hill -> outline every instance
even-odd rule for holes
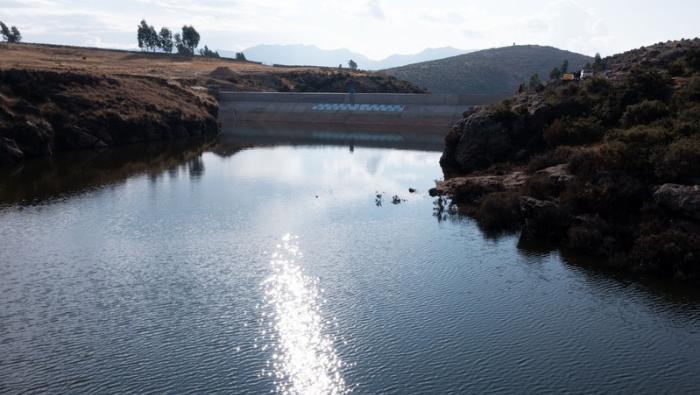
[[[229,59],[190,57],[150,53],[30,44],[0,44],[0,163],[17,161],[27,157],[46,156],[62,150],[96,148],[149,141],[201,136],[218,133],[216,92],[221,89],[256,91],[307,91],[346,92],[351,84],[359,92],[381,92],[418,93],[422,91],[410,84],[385,75],[366,72],[308,67],[274,67]]]
[[[398,54],[392,55],[382,60],[373,60],[361,54],[344,49],[325,50],[312,45],[259,45],[243,51],[248,59],[268,64],[293,65],[313,65],[325,67],[336,67],[341,64],[345,68],[349,60],[354,60],[358,65],[360,69],[371,70],[378,70],[431,60],[439,59],[469,52],[469,51],[449,47],[437,48],[428,48],[416,54]],[[223,56],[234,57],[236,53],[229,51],[219,51]]]
[[[570,70],[580,69],[594,59],[587,56],[550,47],[531,45],[524,45],[482,50],[448,58],[382,70],[383,72],[427,89],[430,93],[480,94],[507,97],[514,93],[520,84],[528,81],[533,74],[538,73],[541,79],[546,79],[553,68],[561,65],[565,60],[569,60]]]
[[[700,39],[660,43],[603,59],[595,64],[596,76],[580,81],[553,81],[499,103],[473,111],[448,133],[441,162],[446,178],[433,192],[451,195],[461,211],[474,216],[486,231],[492,233],[520,230],[522,239],[561,247],[585,256],[602,266],[644,275],[666,277],[684,281],[700,282]]]

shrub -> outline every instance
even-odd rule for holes
[[[681,76],[685,75],[686,71],[686,63],[681,59],[677,59],[669,65],[668,69],[670,74],[675,77]]]
[[[615,249],[613,237],[607,236],[609,225],[597,215],[586,215],[578,218],[572,226],[567,231],[567,247],[587,254],[600,256],[612,254]]]
[[[476,211],[475,215],[478,225],[488,233],[506,232],[516,230],[521,222],[518,193],[509,192],[497,192],[488,195],[483,199]]]
[[[586,92],[590,94],[598,95],[605,94],[609,94],[613,89],[611,82],[604,78],[597,77],[586,79],[583,83],[583,87]]]
[[[662,163],[658,172],[660,177],[667,178],[674,180],[681,180],[700,176],[700,136],[694,136],[680,139],[670,144],[667,148],[664,155]]]
[[[577,118],[563,117],[551,123],[543,133],[543,138],[546,144],[550,146],[567,145],[577,145],[595,142],[600,140],[603,135],[603,128],[600,122],[595,117],[581,118]]]
[[[523,233],[525,237],[556,243],[562,240],[569,225],[570,221],[570,216],[566,210],[556,205],[551,205],[539,208],[529,213],[524,213],[524,224]]]
[[[541,200],[545,200],[558,197],[560,193],[563,189],[563,185],[557,182],[551,177],[545,174],[538,174],[540,175],[535,175],[529,178],[526,184],[527,195]]]
[[[674,100],[678,108],[682,108],[688,105],[689,102],[700,102],[700,76],[694,76],[685,84],[674,94]]]
[[[658,234],[645,235],[637,239],[631,253],[632,259],[635,263],[636,269],[642,272],[654,273],[685,280],[694,280],[700,278],[700,236],[672,229],[670,229]]]
[[[639,68],[635,68],[628,74],[623,83],[619,88],[622,100],[621,101],[623,105],[629,105],[638,103],[644,100],[658,100],[665,101],[669,99],[673,90],[673,81],[669,75],[661,73],[655,70],[648,70]]]
[[[657,100],[649,101],[651,100],[645,100],[638,104],[628,106],[620,121],[624,127],[628,127],[636,125],[653,123],[652,122],[670,115],[668,107],[666,104]]]
[[[572,174],[580,178],[590,179],[599,173],[602,167],[602,155],[598,151],[590,149],[585,149],[574,152],[568,162],[568,171]]]
[[[533,156],[528,163],[528,173],[533,173],[540,170],[561,164],[568,163],[568,162],[575,151],[571,147],[565,146],[561,146],[551,150],[547,151],[539,155]]]
[[[648,187],[637,178],[623,173],[615,173],[601,172],[594,179],[578,179],[568,184],[560,196],[561,205],[571,212],[579,214],[584,213],[597,214],[606,219],[626,219],[632,214],[637,213],[645,201],[650,200],[650,192]]]

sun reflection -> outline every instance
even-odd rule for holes
[[[271,356],[260,376],[274,378],[276,392],[284,394],[342,394],[350,392],[346,385],[341,373],[344,364],[337,355],[333,345],[333,339],[325,330],[332,323],[323,320],[321,310],[324,300],[319,285],[319,280],[305,275],[298,262],[303,256],[297,244],[297,237],[286,235],[271,257],[272,275],[262,283],[265,298],[261,334],[263,342],[271,348]]]

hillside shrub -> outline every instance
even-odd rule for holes
[[[629,105],[638,103],[644,100],[656,100],[665,101],[669,99],[673,90],[673,81],[670,75],[652,69],[648,70],[639,68],[634,68],[627,76],[619,88],[618,88],[622,99],[621,101],[623,105]]]
[[[670,144],[666,150],[658,170],[657,171],[659,177],[673,181],[677,181],[692,178],[696,178],[700,177],[700,136],[692,136],[694,137],[682,138]]]
[[[546,144],[552,147],[562,145],[578,145],[596,142],[602,138],[604,130],[600,122],[595,117],[579,118],[563,117],[554,121],[545,130],[543,134],[543,138]]]
[[[689,79],[687,83],[682,86],[681,88],[676,91],[673,98],[675,103],[678,108],[682,108],[688,105],[689,101],[695,103],[700,102],[700,76],[696,75]]]
[[[628,106],[621,119],[621,122],[624,127],[628,127],[636,125],[648,124],[659,119],[670,116],[670,112],[668,106],[663,102],[656,100],[645,100],[640,103]]]

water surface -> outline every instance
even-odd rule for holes
[[[368,134],[356,141],[348,131],[246,131],[226,133],[218,142],[139,147],[88,154],[74,154],[0,170],[0,393],[217,393],[494,393],[697,393],[700,389],[700,299],[692,290],[629,280],[570,263],[556,251],[540,252],[518,244],[517,235],[488,239],[471,220],[435,216],[435,202],[426,192],[441,175],[438,165],[440,140],[393,133]],[[394,194],[403,201],[392,205]]]

